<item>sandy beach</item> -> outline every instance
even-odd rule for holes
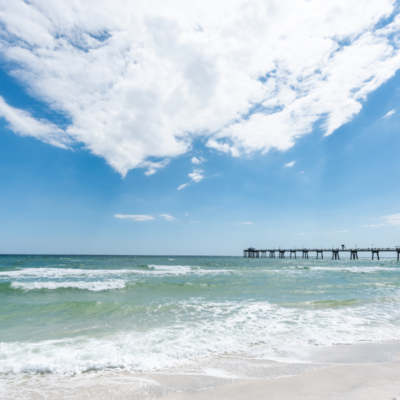
[[[302,400],[393,400],[400,399],[400,361],[392,363],[369,365],[342,365],[308,372],[295,376],[263,380],[241,380],[237,382],[209,390],[176,393],[161,398],[164,400],[207,400],[242,400],[246,399],[259,400],[287,400],[291,399]]]

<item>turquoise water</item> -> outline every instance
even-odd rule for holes
[[[313,354],[298,349],[346,344],[400,340],[400,263],[393,259],[375,260],[363,259],[357,260],[247,259],[232,257],[16,256],[0,256],[0,373],[7,377],[27,374],[74,375],[87,372],[126,371],[133,373],[150,373],[163,369],[177,369],[189,362],[224,356],[286,362],[310,362]]]

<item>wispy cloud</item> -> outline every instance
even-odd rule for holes
[[[371,224],[369,225],[362,225],[359,227],[365,227],[372,228],[385,226],[385,224]]]
[[[68,140],[84,144],[86,149],[103,158],[123,176],[132,168],[145,167],[149,176],[164,165],[160,161],[184,154],[192,149],[193,141],[202,137],[210,148],[236,156],[273,150],[285,151],[294,146],[300,137],[311,132],[316,122],[322,119],[322,127],[327,136],[361,112],[363,99],[391,78],[400,67],[400,48],[396,39],[400,31],[394,0],[355,0],[338,2],[334,0],[318,2],[283,0],[275,2],[271,13],[271,2],[232,0],[228,3],[209,0],[198,2],[172,1],[154,2],[120,1],[117,6],[108,0],[97,0],[94,8],[91,0],[45,2],[14,0],[3,1],[0,16],[1,58],[6,67],[34,96],[62,113],[70,123],[67,127],[50,124],[2,105],[0,113],[8,122],[12,130],[22,135],[30,135],[56,146],[68,146]],[[341,43],[342,38],[348,38],[345,47]]]
[[[344,233],[348,232],[348,230],[341,230],[337,231],[333,231],[329,232],[331,234],[335,234]]]
[[[285,163],[285,167],[293,167],[295,165],[295,161],[291,161],[293,162],[290,162],[286,164]]]
[[[183,184],[178,187],[177,190],[181,190],[189,185],[189,183],[185,183],[187,184]]]
[[[387,118],[394,114],[395,114],[395,109],[393,109],[389,111],[383,118]]]
[[[172,216],[168,214],[160,214],[160,217],[162,217],[167,221],[175,221],[173,220],[177,219]]]
[[[198,164],[196,165],[202,164],[205,160],[205,159],[201,157],[197,158],[198,157],[192,157],[191,162],[194,164]]]
[[[396,225],[400,226],[400,214],[393,214],[391,215],[385,216],[383,217],[389,225]]]
[[[143,162],[141,165],[141,167],[149,169],[145,172],[145,175],[149,176],[154,174],[156,173],[158,169],[164,168],[169,162],[169,159],[165,159],[165,160],[158,162]]]
[[[68,145],[72,144],[72,140],[66,132],[50,122],[33,118],[29,112],[12,107],[5,102],[4,98],[0,96],[0,117],[4,118],[8,123],[8,128],[15,133],[22,136],[30,136],[55,146],[67,149]]]
[[[154,217],[150,215],[131,215],[115,214],[114,216],[115,218],[132,220],[137,221],[147,221],[154,220]]]
[[[239,223],[239,225],[251,225],[254,223],[250,222],[243,222]]]

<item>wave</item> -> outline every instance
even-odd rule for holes
[[[40,278],[86,277],[90,278],[95,277],[125,276],[127,275],[162,276],[169,275],[173,276],[186,275],[205,275],[226,274],[232,271],[230,270],[215,270],[203,269],[197,266],[188,266],[174,265],[170,266],[164,265],[146,265],[141,269],[121,269],[117,270],[107,269],[84,269],[62,268],[42,267],[44,268],[19,268],[15,270],[0,271],[0,278]]]
[[[293,307],[301,307],[322,308],[327,308],[342,307],[353,306],[362,303],[371,302],[372,300],[349,299],[347,300],[323,300],[307,301],[294,303],[290,303],[284,304],[284,306]],[[376,301],[381,299],[373,299]]]
[[[93,291],[101,291],[117,289],[124,289],[126,286],[126,282],[122,280],[111,280],[107,281],[99,281],[89,282],[85,281],[65,282],[54,282],[50,281],[44,282],[12,282],[10,286],[13,289],[21,289],[26,291],[31,290],[40,290],[45,289],[49,290],[64,289],[77,289]]]
[[[114,368],[123,369],[135,372],[146,372],[177,366],[190,360],[216,355],[231,354],[255,357],[265,357],[266,352],[276,351],[282,356],[281,349],[288,344],[296,346],[346,344],[367,341],[400,340],[400,333],[398,326],[400,317],[398,307],[390,307],[386,305],[358,305],[351,307],[305,309],[281,307],[265,302],[226,302],[204,303],[200,300],[196,302],[187,301],[169,304],[163,304],[163,308],[154,307],[150,318],[168,315],[168,323],[161,326],[126,332],[120,331],[103,338],[95,337],[80,337],[57,340],[45,340],[38,342],[0,342],[0,373],[40,373],[73,374],[87,371]]]
[[[372,273],[384,271],[396,272],[400,272],[400,268],[396,267],[391,267],[373,266],[369,267],[365,266],[358,266],[350,267],[344,266],[346,267],[310,267],[311,270],[324,271],[348,272],[355,273]]]

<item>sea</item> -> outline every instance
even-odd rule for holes
[[[207,389],[242,379],[265,379],[292,375],[333,365],[383,363],[397,360],[400,355],[400,263],[394,258],[348,260],[333,260],[325,253],[325,259],[265,258],[172,256],[20,255],[0,255],[0,399],[154,399],[173,392]]]

